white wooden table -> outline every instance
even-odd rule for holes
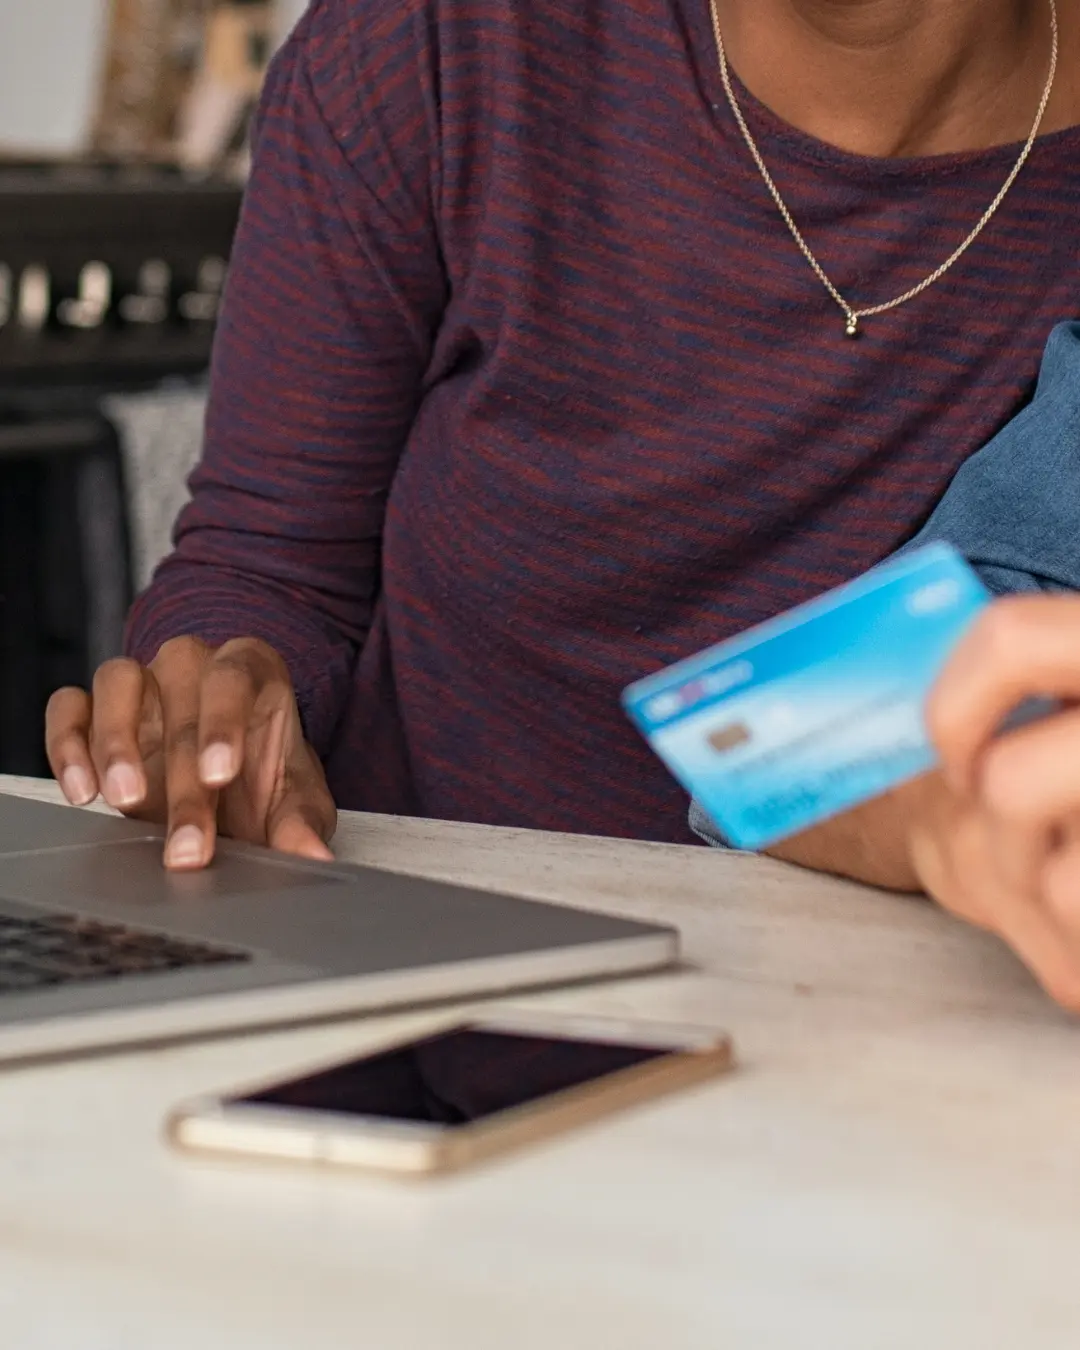
[[[0,1344],[7,1350],[703,1350],[826,1347],[830,1350],[1065,1350],[1080,1344],[1080,1029],[1051,1008],[1003,949],[916,901],[879,895],[761,861],[697,850],[372,817],[345,817],[337,845],[344,858],[675,922],[693,971],[535,997],[561,1009],[722,1024],[734,1032],[743,1065],[732,1078],[450,1181],[410,1185],[309,1171],[197,1162],[171,1155],[159,1139],[162,1116],[180,1097],[358,1050],[399,1025],[423,1024],[423,1017],[385,1019],[0,1073]],[[43,786],[0,780],[0,788],[43,794]]]

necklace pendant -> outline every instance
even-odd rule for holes
[[[1049,0],[1050,44],[1049,64],[1041,98],[1029,133],[1003,185],[976,224],[945,261],[920,282],[888,302],[872,304],[863,313],[868,316],[878,316],[912,300],[937,283],[972,246],[997,211],[1026,163],[1035,145],[1053,92],[1059,59],[1058,0]],[[737,99],[732,83],[722,31],[717,0],[708,0],[721,80],[730,111],[761,177],[793,241],[833,301],[846,315],[845,335],[853,340],[860,336],[859,316],[830,280],[804,238],[767,167]]]

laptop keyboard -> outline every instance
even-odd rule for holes
[[[81,983],[249,961],[252,954],[63,913],[51,913],[40,917],[26,918],[0,914],[0,994],[21,993],[74,983]]]

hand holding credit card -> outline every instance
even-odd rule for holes
[[[926,699],[954,648],[991,597],[963,558],[948,545],[934,544],[893,560],[842,587],[630,686],[622,696],[627,711],[659,756],[736,847],[759,850],[881,794],[932,768],[937,760],[923,721]]]

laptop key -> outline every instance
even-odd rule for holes
[[[172,936],[84,918],[70,914],[56,914],[33,919],[0,915],[0,996],[6,993],[25,993],[44,987],[174,972],[195,967],[247,961],[252,958],[247,952],[209,946],[204,942],[187,942]]]

